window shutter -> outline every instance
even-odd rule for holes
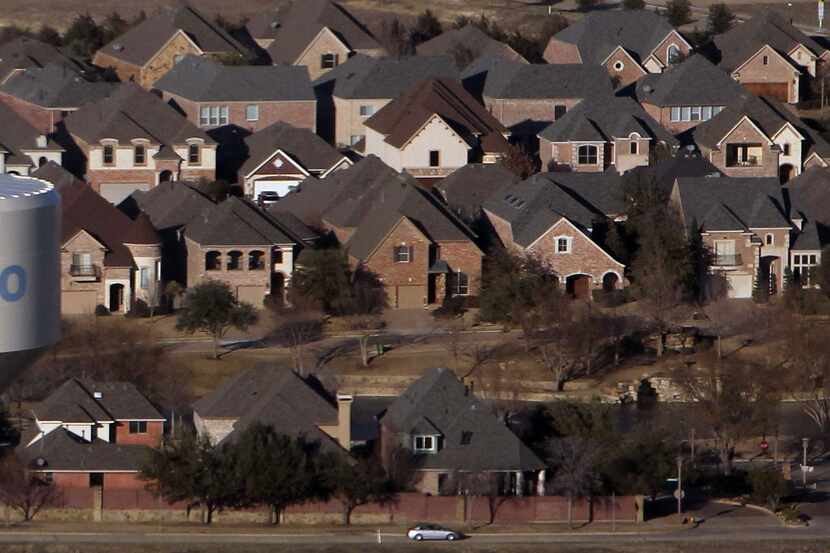
[[[397,246],[393,246],[392,251],[392,260],[393,262],[397,262]]]
[[[409,246],[409,263],[413,263],[414,257],[414,246]]]

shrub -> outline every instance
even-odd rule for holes
[[[111,314],[110,310],[105,306],[101,304],[98,304],[95,309],[94,314],[97,316],[110,316]]]
[[[777,511],[781,504],[782,499],[791,492],[792,483],[786,480],[781,472],[774,468],[764,468],[762,469],[754,469],[749,474],[749,479],[752,491],[751,494],[752,500],[757,503],[766,506],[773,511]]]
[[[150,310],[148,304],[143,300],[137,298],[133,306],[127,314],[127,317],[134,318],[146,318],[150,316]]]
[[[433,317],[440,319],[446,319],[457,318],[463,315],[466,310],[466,298],[462,296],[446,297],[441,305],[442,306],[432,312]]]

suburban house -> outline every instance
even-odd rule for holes
[[[0,102],[0,174],[7,173],[26,176],[39,167],[51,161],[61,164],[64,149],[55,143],[51,136],[38,130],[12,109]]]
[[[149,219],[145,215],[132,220],[95,192],[85,183],[79,181],[55,163],[49,163],[35,172],[33,176],[52,182],[62,197],[61,274],[61,307],[64,314],[93,314],[99,305],[115,313],[128,313],[139,300],[150,306],[159,305],[162,255],[161,239]]]
[[[493,58],[483,58],[472,64],[461,76],[466,89],[480,97],[488,111],[515,135],[533,138],[550,123],[561,118],[584,99],[600,95],[608,95],[612,93],[611,81],[605,71],[599,66],[576,64],[562,64],[558,65],[513,63]]]
[[[796,103],[803,97],[801,88],[807,84],[804,79],[816,76],[818,66],[827,61],[830,56],[830,51],[787,21],[782,15],[770,11],[762,13],[743,23],[736,25],[726,33],[714,37],[714,57],[720,67],[755,94],[771,96],[783,102]]]
[[[797,228],[797,232],[790,247],[790,267],[794,277],[801,286],[815,286],[815,277],[814,272],[821,262],[822,251],[830,244],[830,169],[823,167],[813,167],[807,169],[798,177],[789,182],[786,189],[790,203],[790,219]]]
[[[310,130],[279,122],[272,125],[244,139],[246,159],[239,172],[238,181],[243,188],[245,195],[257,200],[263,192],[273,193],[284,196],[306,178],[312,176],[322,179],[334,172],[352,165],[352,161]]]
[[[510,132],[468,93],[458,81],[447,79],[430,79],[419,83],[365,121],[366,134],[365,153],[377,156],[396,171],[405,171],[415,177],[429,179],[442,178],[470,162],[494,163],[506,155],[510,146],[507,140]]]
[[[0,85],[0,102],[8,106],[43,134],[50,134],[58,131],[58,125],[68,114],[78,110],[81,106],[87,103],[101,101],[112,93],[118,84],[100,81],[96,82],[89,81],[80,73],[64,65],[51,63],[43,67],[32,67],[17,72]]]
[[[198,433],[208,437],[215,443],[232,440],[253,423],[272,425],[276,432],[293,437],[303,437],[309,441],[317,441],[324,451],[348,451],[351,447],[351,410],[353,398],[347,395],[339,395],[335,398],[328,398],[314,385],[288,369],[265,366],[258,366],[239,373],[223,383],[214,391],[193,404],[194,423]]]
[[[416,53],[420,56],[434,56],[447,55],[454,58],[459,69],[462,70],[475,60],[484,57],[527,64],[527,60],[507,44],[496,40],[492,38],[474,24],[468,24],[460,28],[447,30],[439,35],[416,46]]]
[[[253,39],[266,50],[274,64],[298,65],[306,66],[312,79],[316,79],[356,54],[378,57],[386,55],[385,50],[372,34],[341,5],[330,0],[296,0],[284,12],[276,14],[266,14],[254,19],[247,27]]]
[[[663,127],[675,134],[679,134],[713,118],[738,96],[745,92],[741,85],[701,55],[695,54],[660,74],[651,74],[640,79],[636,85],[636,97],[647,113]]]
[[[812,166],[826,166],[830,160],[830,144],[815,130],[811,128],[795,115],[788,106],[770,97],[757,97],[745,91],[733,98],[732,102],[710,120],[700,124],[693,129],[693,137],[702,154],[727,176],[744,177],[778,177],[783,184],[798,175],[806,168]]]
[[[188,54],[246,60],[251,55],[243,46],[209,17],[187,4],[181,4],[176,7],[163,8],[155,15],[151,16],[101,48],[93,57],[93,63],[99,67],[113,69],[121,81],[132,81],[149,90],[155,82]]]
[[[543,55],[544,59],[551,64],[580,63],[604,66],[617,86],[625,86],[651,73],[659,73],[688,56],[692,48],[679,32],[670,25],[665,17],[651,10],[592,11],[583,18],[551,37]]]
[[[381,460],[388,469],[400,460],[402,453],[411,457],[416,475],[415,488],[422,493],[453,495],[463,493],[472,482],[492,478],[500,495],[544,495],[546,475],[544,462],[532,451],[449,369],[437,368],[428,371],[392,402],[379,419]]]
[[[73,71],[82,71],[88,68],[84,64],[69,56],[53,45],[44,43],[32,38],[22,36],[10,40],[0,45],[0,85],[13,75],[30,67],[43,68],[50,64],[64,66]]]
[[[580,103],[539,133],[539,150],[542,167],[555,171],[602,172],[610,168],[622,173],[639,166],[649,165],[656,157],[671,157],[679,146],[679,141],[656,121],[634,99],[609,95],[592,97]]]
[[[187,55],[152,86],[162,92],[162,98],[185,115],[189,121],[200,128],[209,129],[231,125],[250,132],[259,131],[277,122],[285,122],[297,127],[316,130],[316,99],[306,68],[290,66],[233,66],[223,65],[209,58]]]
[[[36,431],[30,439],[24,439],[18,449],[21,456],[27,463],[29,471],[39,474],[66,493],[77,488],[93,488],[119,490],[143,490],[146,484],[138,475],[151,447],[159,447],[164,432],[165,418],[133,384],[125,382],[94,382],[73,378],[65,382],[43,401],[32,408]]]
[[[338,147],[353,146],[364,140],[366,132],[364,122],[391,101],[405,93],[420,81],[432,78],[458,78],[458,73],[454,60],[448,56],[433,57],[419,56],[404,58],[374,58],[363,55],[356,55],[314,82],[315,90],[318,100],[318,133]]]
[[[86,161],[86,179],[94,189],[111,202],[118,204],[135,190],[147,190],[165,181],[206,179],[214,181],[216,165],[216,143],[204,132],[155,95],[131,83],[125,83],[106,99],[85,105],[64,119],[66,129],[82,152]]]
[[[432,192],[439,195],[452,211],[471,226],[475,226],[482,216],[482,205],[496,192],[521,180],[515,173],[501,164],[476,164],[467,164],[435,184]]]
[[[705,243],[714,254],[711,272],[724,278],[728,298],[750,298],[756,284],[774,294],[784,289],[784,270],[789,262],[792,226],[786,215],[781,186],[777,178],[702,177],[677,179],[671,194],[671,204],[678,210],[687,229],[700,231]]]
[[[511,251],[535,255],[547,263],[567,293],[578,299],[591,299],[592,289],[613,290],[626,286],[625,266],[594,239],[594,231],[606,227],[624,212],[621,176],[615,174],[541,173],[508,187],[497,193],[484,204],[484,211],[504,246]]]

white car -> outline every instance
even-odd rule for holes
[[[407,531],[407,537],[412,540],[418,541],[429,540],[436,540],[453,541],[461,538],[460,534],[452,530],[433,524],[419,524]]]

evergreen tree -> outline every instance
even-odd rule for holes
[[[735,21],[735,15],[725,3],[718,3],[710,5],[707,16],[707,30],[710,35],[724,34],[731,29]]]
[[[41,27],[36,36],[37,40],[58,47],[63,46],[62,38],[59,32],[55,28],[48,25],[45,25]]]
[[[713,259],[713,254],[704,242],[701,232],[696,220],[692,220],[688,245],[689,263],[688,270],[683,280],[684,294],[687,300],[699,303],[703,302],[706,298],[711,266]]]
[[[755,278],[753,284],[752,298],[755,303],[767,303],[769,296],[769,289],[768,276],[764,274],[763,267],[759,264],[757,268]]]
[[[105,32],[95,21],[89,13],[76,15],[72,22],[64,34],[63,41],[73,54],[85,58],[91,58],[94,53],[104,45],[105,41]]]
[[[690,22],[691,18],[691,8],[689,0],[670,0],[666,5],[666,16],[670,24],[675,27],[678,27]]]
[[[423,13],[419,15],[414,26],[411,31],[410,36],[410,41],[414,47],[439,35],[444,31],[441,23],[431,10],[427,9]]]

